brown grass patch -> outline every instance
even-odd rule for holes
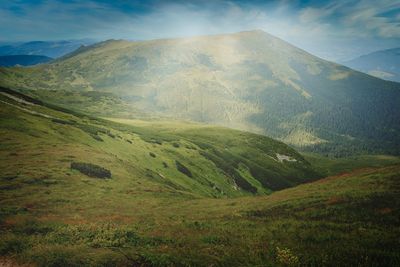
[[[329,205],[333,205],[345,202],[345,201],[342,197],[338,196],[333,196],[329,198],[325,203],[325,204]]]

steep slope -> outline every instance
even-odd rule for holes
[[[365,55],[359,57],[342,63],[352,68],[386,80],[400,82],[400,48],[394,48],[392,49],[382,50],[378,51]]]
[[[127,188],[122,193],[121,197],[150,188],[150,193],[157,187],[161,194],[177,193],[193,197],[198,196],[228,197],[252,194],[264,194],[314,179],[318,176],[307,161],[295,151],[284,144],[263,136],[238,131],[195,124],[190,126],[164,123],[163,127],[170,130],[160,131],[155,127],[147,126],[130,126],[92,118],[45,104],[3,88],[0,93],[1,117],[1,167],[3,176],[12,177],[9,181],[2,184],[4,189],[21,187],[31,183],[54,183],[62,188],[65,179],[73,179],[77,181],[99,184],[104,183],[85,179],[85,175],[73,172],[70,168],[74,162],[80,162],[98,165],[112,172],[112,180],[106,183],[110,186]],[[224,138],[217,142],[213,135],[224,133]]]
[[[48,62],[52,60],[52,58],[46,56],[36,55],[12,55],[8,56],[0,56],[0,66],[8,67],[17,65],[26,66],[34,65]]]
[[[378,79],[320,59],[262,31],[251,31],[228,35],[206,36],[182,39],[169,39],[137,42],[119,41],[108,41],[83,48],[49,65],[26,69],[0,69],[0,83],[9,87],[20,89],[51,89],[71,91],[98,91],[112,93],[145,112],[182,119],[190,119],[268,135],[305,150],[341,155],[351,154],[357,152],[380,152],[398,154],[400,145],[400,111],[396,108],[400,102],[400,85]]]

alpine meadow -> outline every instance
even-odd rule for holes
[[[14,267],[25,266],[279,266],[400,266],[400,87],[396,48],[400,43],[400,5],[394,0],[375,2],[371,0],[332,1],[258,1],[254,0],[178,1],[63,0],[41,1],[22,0],[0,3],[0,150],[0,266]]]

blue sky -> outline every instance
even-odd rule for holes
[[[129,39],[138,40],[236,32],[244,30],[261,29],[285,40],[325,59],[340,61],[376,50],[400,46],[400,0],[362,0],[328,1],[321,0],[243,1],[238,0],[190,1],[177,0],[173,1],[153,0],[148,1],[110,0],[1,0],[0,5],[0,41],[19,41],[93,38],[98,40],[113,39]]]

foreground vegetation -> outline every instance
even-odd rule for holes
[[[57,202],[58,217],[46,207],[23,206],[20,199],[11,205],[2,205],[2,236],[0,244],[0,252],[22,262],[28,262],[42,266],[112,266],[116,265],[145,266],[307,266],[397,266],[400,262],[398,236],[400,232],[399,223],[399,166],[375,170],[371,169],[329,178],[316,182],[277,192],[267,197],[252,197],[228,199],[183,199],[178,196],[160,197],[156,196],[146,197],[145,192],[140,199],[129,199],[129,203],[120,203],[119,209],[109,209],[112,200],[95,210],[75,205],[79,197]]]
[[[41,266],[335,266],[398,266],[400,262],[398,237],[400,233],[399,209],[400,165],[349,171],[352,164],[343,159],[337,164],[328,159],[313,155],[303,156],[284,144],[265,137],[242,132],[190,123],[122,120],[109,121],[95,118],[49,105],[9,91],[0,95],[0,254],[11,261]],[[396,158],[379,156],[379,166],[398,163]],[[368,165],[374,159],[370,156],[360,161],[357,167]],[[339,175],[316,181],[318,177],[326,173]],[[94,172],[107,179],[87,175]]]

